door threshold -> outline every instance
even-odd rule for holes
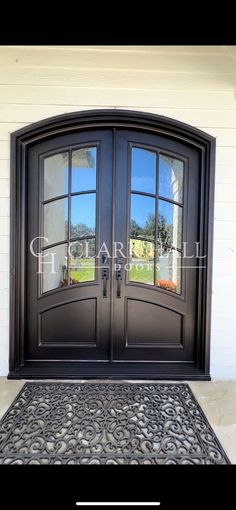
[[[8,379],[85,379],[128,379],[178,380],[202,380],[207,381],[211,380],[210,374],[202,371],[196,365],[188,363],[135,363],[120,363],[110,364],[104,363],[58,362],[30,361],[25,363],[19,370],[13,370],[9,372]]]

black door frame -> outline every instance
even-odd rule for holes
[[[88,377],[102,377],[109,376],[106,367],[99,363],[95,374],[94,368],[88,364],[84,370],[76,370],[76,363],[56,363],[53,372],[47,362],[39,364],[24,363],[24,354],[25,320],[26,308],[26,228],[27,212],[26,207],[27,185],[27,151],[34,144],[44,140],[49,140],[56,135],[77,132],[81,130],[104,128],[130,128],[148,133],[161,134],[173,140],[179,140],[199,150],[201,154],[202,169],[200,208],[201,213],[199,238],[201,243],[202,253],[206,254],[206,269],[200,272],[198,281],[197,360],[193,367],[186,364],[160,364],[158,371],[155,364],[149,363],[150,373],[148,377],[160,379],[189,379],[210,380],[210,349],[211,301],[214,204],[215,146],[215,138],[198,129],[176,120],[152,114],[134,111],[105,109],[75,112],[54,117],[32,124],[11,134],[11,176],[10,209],[11,223],[10,246],[10,361],[9,378],[34,378],[65,377],[69,378]],[[142,367],[138,370],[126,363],[121,367],[117,366],[116,373],[111,373],[111,377],[118,377],[147,378],[147,374],[142,374]]]

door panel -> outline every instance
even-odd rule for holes
[[[124,247],[117,257],[114,278],[114,318],[113,357],[114,361],[149,362],[182,362],[195,362],[196,343],[195,330],[196,326],[197,288],[197,270],[195,257],[187,259],[182,256],[195,254],[195,244],[198,240],[199,204],[199,152],[181,143],[170,141],[162,136],[149,135],[133,131],[118,130],[116,134],[116,168],[115,239]],[[185,246],[186,253],[182,252]]]
[[[91,346],[96,347],[96,331],[97,313],[96,306],[97,302],[96,298],[78,300],[68,303],[57,305],[41,312],[39,316],[40,324],[40,344],[44,346],[58,346],[67,347],[75,345]]]
[[[126,321],[125,325],[126,333],[126,344],[127,348],[132,347],[178,347],[183,348],[183,317],[182,315],[160,305],[135,299],[127,298],[125,301],[125,315]]]
[[[112,131],[102,130],[98,132],[91,131],[58,137],[34,146],[29,150],[28,204],[29,217],[28,222],[28,247],[34,238],[42,237],[34,241],[33,247],[36,254],[42,253],[42,257],[36,257],[28,250],[27,279],[27,328],[26,359],[56,360],[105,361],[110,359],[110,298],[104,298],[102,274],[104,262],[98,251],[102,241],[111,247],[112,203]],[[108,297],[110,290],[110,278],[106,281]],[[106,269],[110,272],[109,259],[106,263]]]

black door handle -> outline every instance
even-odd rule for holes
[[[119,269],[116,270],[117,289],[117,298],[120,298],[121,296],[121,286],[122,274],[122,270],[120,266]]]
[[[103,268],[102,271],[103,288],[103,297],[107,297],[107,282],[109,278],[109,268]]]

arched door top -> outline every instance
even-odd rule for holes
[[[112,109],[100,109],[98,110],[86,110],[75,112],[71,112],[41,120],[18,130],[11,134],[12,141],[16,140],[20,140],[25,144],[31,143],[42,138],[53,136],[62,133],[71,132],[82,129],[109,127],[116,127],[133,128],[154,133],[158,133],[175,138],[179,138],[183,141],[204,148],[215,146],[215,138],[201,130],[178,120],[155,114],[132,110]]]

